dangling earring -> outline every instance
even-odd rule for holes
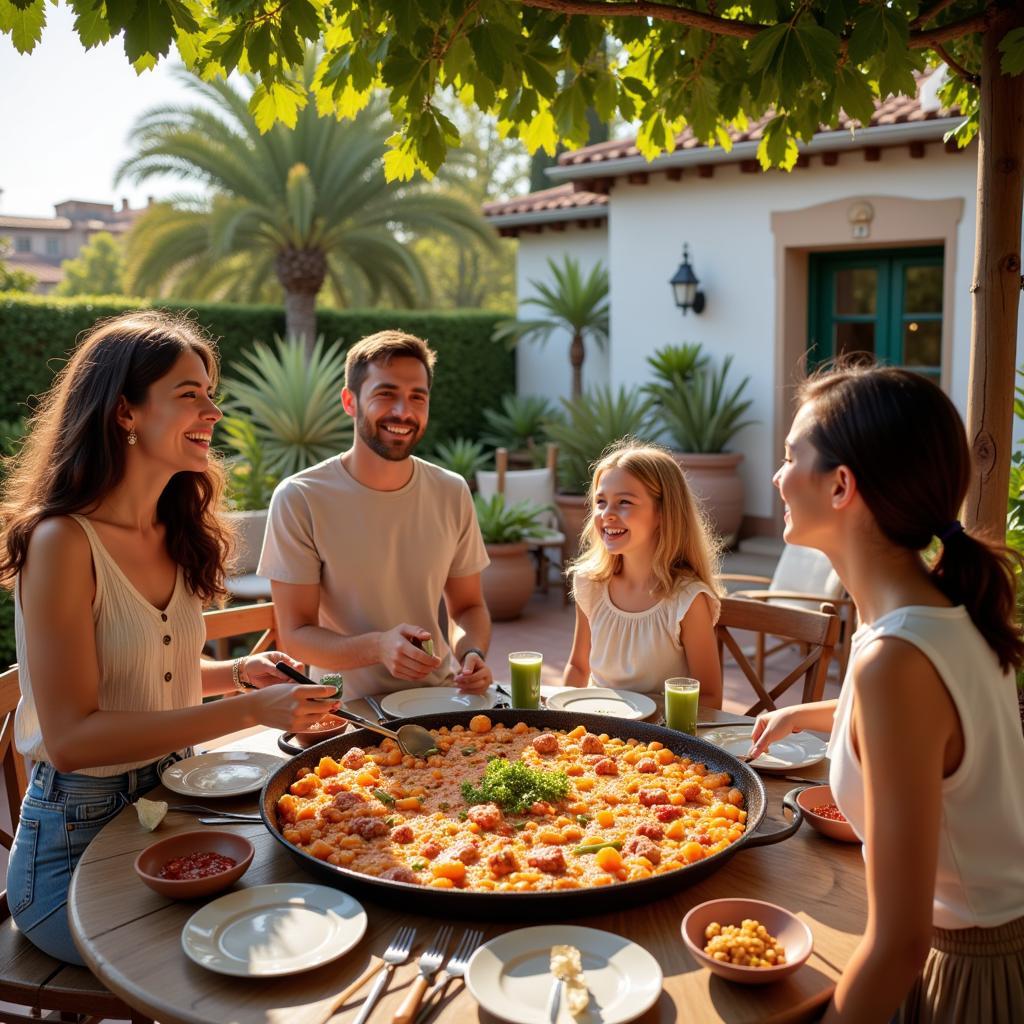
[[[127,443],[132,446],[137,445],[138,438],[133,426],[129,432],[127,436]]]

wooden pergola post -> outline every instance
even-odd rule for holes
[[[965,526],[979,528],[1002,540],[1005,530],[1012,435],[1018,313],[1021,285],[1022,188],[1024,184],[1024,74],[1013,77],[1001,73],[998,43],[1009,31],[1024,24],[1024,9],[1013,3],[995,7],[982,41],[975,262],[972,283],[973,302],[967,428],[974,464],[964,510]]]

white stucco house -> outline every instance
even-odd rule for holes
[[[734,136],[732,151],[702,146],[687,131],[678,138],[675,150],[647,163],[630,140],[611,141],[564,154],[549,172],[553,188],[486,206],[484,213],[501,234],[519,237],[517,286],[520,303],[548,276],[546,261],[569,253],[588,267],[604,260],[610,275],[611,335],[606,353],[587,348],[583,386],[640,384],[649,378],[646,357],[666,343],[700,342],[716,362],[732,353],[734,381],[748,374],[755,424],[742,431],[729,447],[742,452],[746,502],[743,533],[780,534],[781,510],[770,481],[779,460],[792,408],[787,388],[810,361],[861,348],[932,376],[966,413],[970,339],[970,288],[975,240],[977,144],[960,151],[942,138],[961,119],[938,108],[935,75],[921,80],[917,98],[893,97],[878,105],[869,126],[820,132],[803,150],[794,170],[762,172],[755,156],[763,121]],[[556,397],[570,394],[569,337],[518,347],[518,392]],[[669,282],[680,263],[684,243],[707,303],[701,314],[680,314]],[[1018,336],[1018,365],[1024,345],[1024,330]]]

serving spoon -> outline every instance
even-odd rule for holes
[[[394,739],[405,753],[417,758],[425,758],[430,755],[439,752],[435,738],[423,727],[415,725],[402,725],[396,731],[378,723],[373,722],[338,706],[332,713],[339,717],[369,730]],[[319,685],[304,674],[299,672],[283,661],[276,663],[277,669],[296,682],[305,685]]]

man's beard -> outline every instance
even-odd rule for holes
[[[404,439],[383,431],[384,424],[391,421],[381,421],[378,426],[380,430],[375,430],[364,415],[358,413],[356,421],[356,428],[361,439],[370,449],[383,459],[390,461],[401,461],[409,457],[423,435],[423,429],[412,423],[392,422],[397,426],[409,426],[413,431]]]

